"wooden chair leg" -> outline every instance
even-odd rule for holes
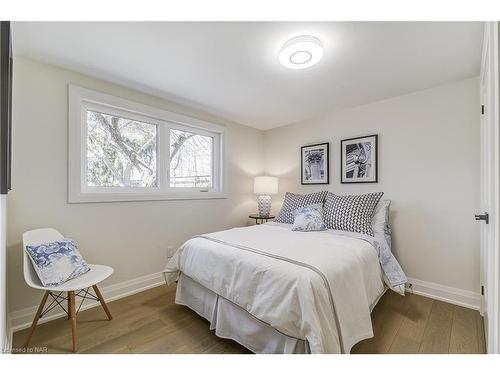
[[[67,320],[70,320],[71,318],[70,312],[71,310],[71,300],[69,296],[69,291],[67,294]]]
[[[25,348],[28,346],[35,329],[38,321],[41,315],[46,302],[48,297],[50,293],[50,291],[46,291],[42,299],[35,316],[27,336],[24,343],[23,348]]]
[[[74,291],[70,291],[69,293],[68,291],[68,304],[70,316],[72,327],[72,338],[73,352],[77,352],[77,324],[76,320],[75,301],[75,295]]]
[[[97,286],[98,285],[93,285],[94,292],[95,292],[108,318],[108,320],[112,320],[112,316],[104,299],[100,291]]]

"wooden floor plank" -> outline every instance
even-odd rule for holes
[[[418,354],[420,347],[420,342],[414,340],[410,338],[404,336],[396,335],[396,336],[389,349],[388,354]]]
[[[418,353],[420,348],[420,344],[422,341],[425,329],[432,307],[432,300],[428,298],[409,293],[405,298],[407,298],[407,304],[408,308],[402,322],[397,334],[389,350],[389,353],[396,354],[403,354]]]
[[[126,334],[158,319],[158,317],[151,313],[146,313],[142,307],[135,307],[126,312],[121,315],[119,320],[115,319],[108,321],[104,316],[101,321],[91,320],[89,321],[85,319],[77,320],[79,335],[78,346],[80,351],[85,351],[104,342],[121,337]],[[50,340],[48,344],[64,347],[71,348],[66,344],[71,332],[62,335],[55,340]]]
[[[408,293],[406,297],[408,300],[408,309],[405,315],[404,320],[400,329],[398,335],[418,342],[422,341],[427,322],[432,308],[433,300],[428,298],[413,294]]]
[[[175,304],[175,286],[161,286],[109,303],[109,307],[113,316],[113,321],[108,321],[102,308],[98,307],[83,311],[78,316],[78,345],[80,353],[250,353],[247,349],[233,341],[217,337],[209,328],[209,323],[187,307]],[[411,353],[424,352],[435,353],[462,352],[485,352],[483,320],[477,312],[412,294],[403,297],[389,291],[381,299],[372,313],[374,337],[359,343],[353,347],[352,353]],[[47,347],[49,353],[71,353],[71,325],[67,319],[59,319],[41,325],[37,327],[30,346]],[[27,330],[14,333],[13,347],[17,348],[21,346]]]
[[[486,353],[485,329],[483,317],[479,314],[476,314],[476,324],[478,335],[478,345],[479,353]]]
[[[438,301],[433,301],[432,307],[426,327],[420,348],[420,353],[432,354],[443,353],[448,353],[449,351],[453,314],[453,305]]]
[[[235,346],[233,341],[232,340],[224,339],[219,339],[217,343],[217,344],[208,348],[204,351],[201,353],[206,354],[250,354],[252,353],[248,350],[245,352],[240,351],[237,346]]]
[[[156,334],[166,326],[159,320],[155,320],[142,326],[141,326],[122,335],[100,343],[82,351],[84,353],[119,353],[124,351],[129,353],[133,352],[127,344],[131,342],[139,342],[146,339],[152,334]]]
[[[476,314],[478,313],[473,310],[458,306],[454,306],[452,327],[449,352],[455,354],[479,353],[478,339],[477,324],[471,324],[472,321],[476,322]]]
[[[351,353],[368,353],[372,354],[383,353],[388,353],[391,346],[400,328],[408,308],[407,299],[392,292],[387,292],[382,298],[374,309],[372,316],[373,329],[374,337],[363,341],[352,348]]]

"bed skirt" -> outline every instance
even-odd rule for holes
[[[294,354],[310,354],[308,341],[283,334],[268,324],[258,319],[245,310],[201,285],[181,272],[178,281],[175,302],[188,307],[209,321],[211,330],[215,330],[215,334],[219,337],[233,340],[255,353]]]

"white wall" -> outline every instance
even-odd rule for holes
[[[409,277],[469,291],[479,292],[479,227],[472,216],[478,211],[479,195],[479,95],[477,77],[438,87],[322,116],[314,120],[274,129],[265,133],[266,172],[280,177],[280,194],[289,191],[315,191],[323,187],[300,186],[300,145],[330,141],[330,173],[331,183],[322,188],[341,194],[383,191],[385,197],[392,200],[392,216],[394,239],[394,252]],[[340,139],[379,133],[379,184],[340,184]],[[275,212],[279,208],[278,197],[273,206]]]
[[[261,131],[229,122],[204,113],[171,103],[159,98],[143,94],[66,70],[21,58],[16,58],[14,66],[13,113],[13,191],[9,194],[7,235],[9,304],[10,312],[37,305],[41,297],[40,293],[27,287],[22,276],[21,237],[24,231],[40,227],[52,227],[77,240],[85,257],[89,262],[111,265],[116,271],[103,285],[113,284],[161,271],[166,262],[166,245],[178,246],[192,235],[246,224],[248,214],[256,209],[252,177],[263,171],[263,135]],[[226,164],[228,199],[210,200],[131,202],[67,204],[68,83],[77,85],[227,126]]]
[[[15,62],[13,116],[13,191],[9,194],[7,233],[9,312],[37,305],[41,294],[26,287],[22,275],[21,236],[24,231],[38,227],[51,226],[78,240],[88,262],[108,264],[115,268],[115,273],[103,286],[114,284],[160,271],[165,263],[167,245],[177,246],[192,235],[247,224],[247,214],[256,210],[255,198],[252,193],[252,177],[262,172],[265,164],[268,174],[280,176],[280,195],[287,191],[313,191],[321,188],[300,186],[300,145],[328,141],[331,145],[330,174],[331,182],[326,189],[343,194],[380,190],[393,201],[392,214],[395,253],[409,277],[471,291],[477,291],[479,282],[478,224],[472,219],[479,202],[479,106],[478,81],[474,78],[387,100],[322,116],[310,121],[263,132],[226,121],[207,114],[66,70],[17,57]],[[74,84],[227,126],[227,178],[229,199],[219,200],[131,202],[67,204],[67,83]],[[339,166],[340,162],[339,147],[340,139],[374,133],[379,133],[379,184],[340,184]],[[273,210],[279,209],[279,197],[274,199]]]

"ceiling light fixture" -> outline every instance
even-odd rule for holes
[[[279,59],[282,65],[288,68],[295,69],[303,69],[314,65],[320,61],[324,54],[324,50],[321,41],[316,37],[308,35],[303,35],[301,36],[295,37],[287,41],[282,48],[279,55]]]

